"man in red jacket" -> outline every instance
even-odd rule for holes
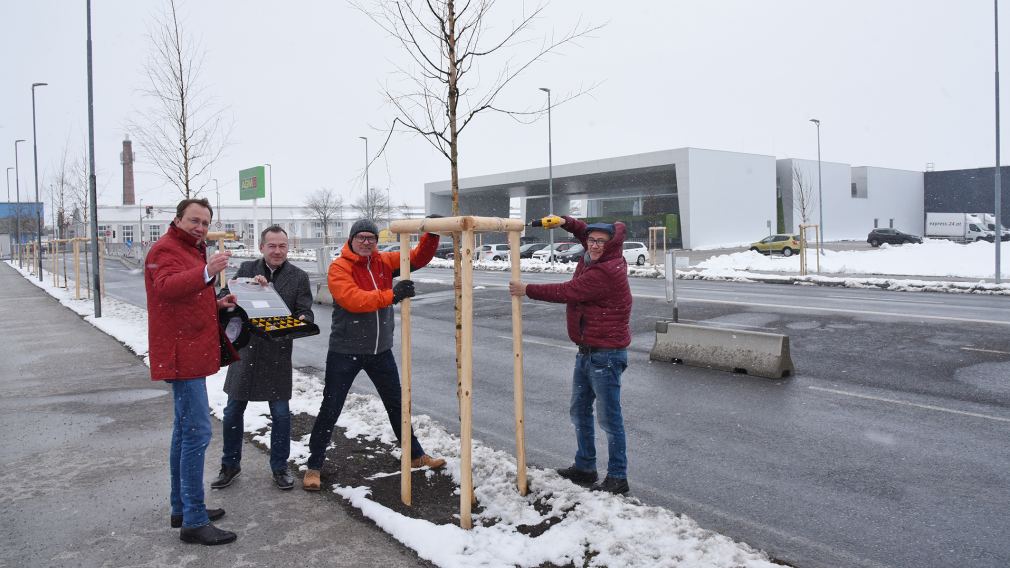
[[[149,331],[149,356],[152,380],[167,380],[172,386],[174,405],[174,420],[170,456],[171,492],[171,527],[181,527],[180,540],[207,545],[224,544],[236,540],[234,533],[216,528],[211,522],[224,516],[224,509],[208,510],[204,503],[203,477],[205,453],[211,437],[211,426],[205,377],[219,371],[221,356],[221,332],[218,320],[218,308],[235,306],[233,295],[216,300],[214,277],[227,266],[230,252],[216,253],[207,261],[205,239],[212,217],[212,211],[208,199],[185,199],[178,204],[176,216],[168,230],[153,246],[146,257],[145,276]]]
[[[590,485],[597,481],[593,404],[595,400],[600,425],[608,437],[608,466],[605,480],[591,486],[593,490],[622,494],[628,492],[625,432],[620,400],[621,377],[628,364],[626,349],[631,339],[629,322],[632,302],[623,247],[626,229],[624,223],[596,223],[588,225],[578,219],[551,215],[533,224],[547,228],[561,226],[581,242],[587,251],[579,261],[572,280],[561,284],[526,284],[522,282],[509,282],[510,294],[517,296],[526,295],[532,299],[566,304],[568,336],[578,347],[573,378],[570,415],[576,429],[577,447],[574,465],[557,471],[561,476],[581,485]]]

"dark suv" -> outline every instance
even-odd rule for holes
[[[895,244],[901,244],[910,243],[917,244],[922,243],[922,239],[918,236],[905,233],[892,228],[875,228],[868,234],[867,241],[872,247],[879,247],[882,243]]]

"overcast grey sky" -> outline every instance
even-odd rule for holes
[[[937,170],[989,166],[994,162],[993,2],[938,0],[624,0],[553,0],[534,30],[540,33],[562,32],[578,21],[607,24],[596,35],[541,61],[511,85],[502,102],[520,108],[543,104],[542,85],[561,93],[599,82],[592,92],[553,110],[554,163],[559,164],[687,146],[800,158],[817,157],[813,117],[821,119],[823,160],[921,171],[931,161]],[[364,135],[375,152],[394,113],[380,93],[395,65],[406,61],[395,42],[364,16],[342,1],[183,0],[180,4],[186,32],[206,51],[202,84],[235,120],[232,142],[210,176],[220,179],[223,203],[237,202],[237,170],[269,162],[274,165],[275,204],[301,205],[308,192],[332,186],[350,200],[363,190]],[[43,183],[68,142],[77,154],[85,149],[87,129],[85,1],[64,0],[7,1],[0,3],[0,48],[4,62],[0,87],[0,168],[14,165],[14,139],[28,139],[20,148],[21,189],[32,188],[31,82],[49,82],[37,92],[39,170]],[[146,107],[137,90],[144,86],[143,66],[149,54],[148,26],[166,3],[154,0],[96,0],[93,5],[96,148],[101,203],[118,203],[121,197],[120,149],[130,114]],[[478,119],[460,141],[460,169],[463,177],[547,166],[547,122],[524,124],[489,113]],[[371,169],[371,186],[390,189],[394,202],[423,203],[423,183],[449,178],[449,162],[419,138],[400,135]],[[146,172],[151,169],[138,144],[138,196],[148,202],[175,203],[179,194]],[[522,9],[520,0],[500,0],[493,31],[503,31]],[[1001,15],[1005,46],[1010,44],[1009,6]]]

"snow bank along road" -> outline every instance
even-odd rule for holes
[[[1005,297],[941,294],[912,294],[867,290],[714,282],[678,282],[681,321],[790,334],[797,377],[776,381],[648,362],[654,319],[670,314],[661,281],[635,279],[634,337],[624,387],[631,481],[634,493],[646,502],[686,513],[708,527],[744,541],[798,566],[1010,566],[1008,506],[1010,481],[1010,306]],[[575,353],[564,332],[563,306],[529,302],[524,304],[527,442],[531,462],[548,467],[570,464],[574,443],[567,414],[568,388]],[[477,373],[474,390],[474,436],[509,452],[513,446],[509,304],[504,273],[478,272],[475,305]],[[428,268],[415,274],[420,295],[413,303],[415,410],[435,417],[452,430],[457,422],[452,348],[451,271]],[[112,268],[107,275],[110,295],[143,304],[141,275]],[[327,337],[323,335],[299,341],[295,365],[323,369]],[[563,281],[569,275],[525,274],[527,281]],[[329,308],[316,305],[318,321],[327,322]],[[371,391],[366,380],[355,387]]]

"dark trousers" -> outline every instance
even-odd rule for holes
[[[397,366],[391,350],[387,350],[378,354],[343,354],[330,351],[327,357],[323,400],[312,431],[309,444],[310,454],[307,464],[308,469],[320,470],[325,460],[325,451],[332,438],[332,432],[341,412],[351,385],[360,371],[364,370],[375,387],[386,410],[390,424],[398,440],[401,440],[400,410],[401,404],[401,389]],[[411,458],[415,459],[424,455],[423,449],[411,431]]]
[[[291,419],[288,400],[268,401],[272,424],[270,442],[270,467],[273,472],[284,471],[288,469],[288,461],[290,450]],[[223,427],[223,448],[222,465],[232,468],[239,468],[241,460],[244,426],[244,415],[248,402],[229,398],[224,410]]]

